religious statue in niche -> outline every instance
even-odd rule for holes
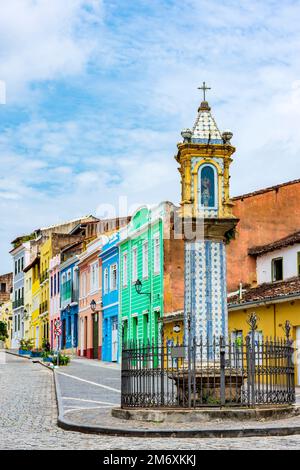
[[[201,206],[208,207],[215,207],[215,176],[214,171],[212,167],[208,165],[204,165],[201,169],[200,175],[201,195]]]

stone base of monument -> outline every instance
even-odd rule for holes
[[[224,369],[222,372],[220,368],[211,367],[206,368],[197,368],[189,373],[187,369],[181,370],[173,374],[169,374],[169,378],[174,380],[177,390],[177,398],[180,405],[184,406],[188,405],[194,407],[206,405],[225,405],[229,403],[236,405],[241,404],[242,400],[242,391],[246,385],[247,375],[241,370]]]
[[[111,411],[112,416],[119,419],[145,422],[160,423],[185,423],[186,425],[206,422],[237,421],[254,421],[283,419],[283,418],[295,416],[300,414],[300,407],[289,405],[275,406],[270,405],[268,406],[261,406],[257,408],[220,408],[216,407],[212,408],[185,409],[155,408],[133,408],[129,409],[123,408],[113,408]]]

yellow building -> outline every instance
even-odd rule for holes
[[[294,358],[296,369],[296,384],[300,387],[300,351],[300,316],[300,232],[289,236],[264,246],[255,247],[249,250],[249,255],[256,257],[256,268],[258,285],[244,289],[229,296],[229,332],[231,337],[246,336],[250,330],[247,320],[250,313],[254,312],[258,318],[258,327],[256,333],[257,337],[281,338],[285,337],[284,325],[287,320],[291,325],[291,338],[294,342],[295,352]]]
[[[25,268],[25,274],[27,269],[32,273],[31,277],[32,281],[31,286],[31,312],[29,322],[29,335],[33,342],[33,346],[36,350],[41,347],[40,322],[39,319],[40,308],[39,310],[40,302],[40,258],[38,254],[35,258],[30,265]]]
[[[4,321],[7,325],[7,327],[8,337],[4,343],[4,347],[7,349],[11,348],[12,328],[12,301],[10,300],[1,305],[0,308],[0,321]]]

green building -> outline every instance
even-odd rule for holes
[[[148,340],[155,345],[159,340],[164,310],[164,249],[165,239],[169,239],[170,229],[170,219],[174,210],[174,205],[166,201],[154,208],[140,207],[135,213],[127,226],[120,230],[119,252],[120,256],[120,304],[119,308],[120,320],[123,330],[123,339],[124,343],[134,340],[145,344]]]

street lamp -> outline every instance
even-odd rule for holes
[[[137,293],[137,294],[142,295],[148,295],[150,300],[151,298],[151,293],[149,292],[142,292],[142,283],[138,278],[137,281],[135,283],[135,289]]]

